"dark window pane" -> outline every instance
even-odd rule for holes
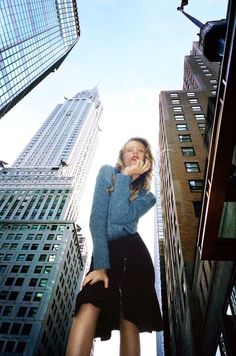
[[[32,327],[32,324],[24,324],[21,334],[24,335],[29,335]]]
[[[15,335],[19,334],[19,332],[21,325],[20,323],[15,323],[12,325],[11,332],[9,332],[13,335]]]
[[[3,334],[7,334],[10,326],[10,323],[6,322],[3,322],[1,325],[0,329],[0,333]]]
[[[27,307],[20,307],[17,314],[17,317],[24,317],[27,309]]]

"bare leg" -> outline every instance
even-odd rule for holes
[[[88,303],[89,304],[83,304],[74,318],[71,329],[67,346],[66,356],[90,356],[90,354],[95,334],[97,320],[99,315],[100,309],[99,309],[93,305]]]
[[[123,317],[121,317],[120,324],[120,356],[140,356],[140,344],[139,331],[137,327],[131,322],[127,320],[123,319]]]

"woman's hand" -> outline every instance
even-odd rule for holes
[[[141,160],[137,160],[136,163],[126,167],[123,169],[122,173],[129,176],[132,176],[134,180],[135,179],[139,177],[139,176],[146,172],[150,169],[151,165],[150,161],[146,159],[146,161],[144,162]]]
[[[107,288],[108,288],[109,279],[108,278],[107,273],[105,269],[98,269],[89,273],[85,278],[83,282],[82,287],[83,287],[88,283],[90,283],[92,285],[100,281],[103,281],[104,283],[104,287]]]

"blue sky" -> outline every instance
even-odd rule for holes
[[[158,126],[158,97],[161,90],[182,89],[184,56],[189,54],[192,47],[192,42],[197,39],[198,29],[189,20],[176,10],[181,1],[164,0],[78,0],[78,7],[81,31],[81,37],[79,41],[57,72],[51,74],[7,114],[0,121],[0,159],[11,164],[57,104],[64,102],[64,96],[69,97],[74,96],[77,92],[94,87],[97,83],[104,108],[96,162],[94,166],[106,163],[114,163],[116,159],[118,150],[125,140],[132,136],[140,135],[149,139],[153,146],[153,150],[157,150]],[[184,9],[204,23],[209,20],[225,18],[227,6],[227,1],[221,0],[189,0],[189,5]],[[153,349],[148,352],[146,342],[144,354],[153,355]],[[148,340],[148,344],[153,346],[153,342]],[[101,355],[106,354],[103,348]],[[113,349],[112,355],[117,356]]]

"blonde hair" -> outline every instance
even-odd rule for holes
[[[150,169],[146,172],[141,175],[131,183],[130,200],[134,200],[142,189],[149,191],[151,187],[152,174],[154,162],[154,158],[152,154],[151,149],[149,142],[145,139],[140,137],[133,137],[128,140],[124,145],[120,151],[116,165],[116,167],[120,172],[124,169],[123,154],[126,146],[129,142],[133,141],[137,141],[143,144],[145,148],[146,152],[145,153],[145,158],[149,160],[150,162]]]

